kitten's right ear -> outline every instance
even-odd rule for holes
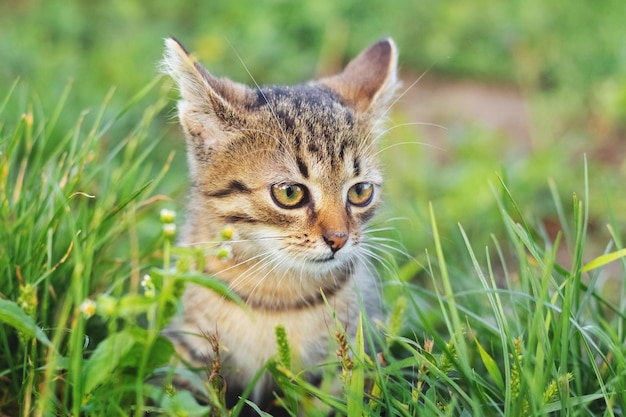
[[[398,54],[396,45],[390,37],[382,40],[363,51],[347,65],[341,73],[333,76],[321,79],[320,82],[331,88],[358,111],[376,113],[385,110],[388,103],[392,98],[398,85],[397,76],[397,64]]]
[[[219,140],[219,133],[225,122],[232,122],[237,120],[237,107],[245,102],[248,92],[247,87],[224,78],[218,78],[211,75],[175,38],[167,38],[165,42],[165,49],[164,56],[161,66],[163,72],[170,75],[178,85],[182,99],[179,103],[179,113],[180,121],[189,139],[197,143],[199,139],[205,142],[204,146],[211,146],[211,141]]]

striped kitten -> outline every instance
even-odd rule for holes
[[[359,312],[364,308],[370,317],[380,316],[377,286],[366,256],[364,226],[378,207],[382,178],[374,146],[397,84],[396,75],[397,50],[391,39],[382,40],[361,53],[339,74],[301,85],[252,88],[211,74],[174,39],[166,39],[164,67],[178,85],[182,99],[178,104],[179,118],[187,140],[191,190],[181,244],[193,246],[209,245],[230,224],[237,232],[232,244],[232,257],[225,261],[208,254],[205,272],[220,278],[250,307],[244,310],[224,297],[196,285],[188,285],[183,298],[184,314],[167,332],[183,359],[196,366],[206,366],[212,351],[206,335],[215,333],[219,338],[222,371],[231,393],[239,392],[276,352],[274,329],[279,324],[284,325],[295,361],[304,369],[313,369],[331,356],[336,319],[354,337]],[[262,404],[274,388],[270,376],[264,376],[254,389],[252,400]]]

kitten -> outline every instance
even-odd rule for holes
[[[335,317],[353,338],[359,313],[364,308],[369,318],[381,316],[376,282],[367,257],[364,227],[378,207],[382,181],[375,146],[397,85],[397,51],[392,39],[382,40],[362,52],[339,74],[300,85],[251,88],[227,79],[214,77],[174,39],[167,39],[163,64],[166,72],[177,82],[182,99],[178,104],[179,118],[187,140],[191,188],[186,219],[180,244],[192,246],[208,246],[225,227],[233,226],[237,235],[232,244],[232,257],[225,261],[207,254],[205,272],[219,278],[247,304],[248,310],[207,289],[189,283],[183,297],[184,315],[166,331],[183,359],[196,366],[206,366],[212,351],[205,334],[218,334],[223,375],[231,392],[240,392],[276,352],[274,329],[279,324],[284,326],[296,361],[302,369],[312,369],[329,359],[335,331]],[[266,374],[255,387],[252,400],[260,404],[270,396],[274,386]]]

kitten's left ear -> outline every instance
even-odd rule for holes
[[[167,38],[165,42],[164,58],[161,65],[162,71],[170,75],[179,86],[182,98],[197,108],[216,107],[236,107],[239,103],[243,103],[247,100],[248,90],[246,86],[232,81],[226,78],[218,78],[214,76],[203,66],[185,49],[181,43],[174,38]]]
[[[397,76],[397,64],[398,54],[396,45],[390,37],[382,40],[363,51],[347,65],[343,71],[337,75],[321,79],[321,83],[331,88],[359,112],[375,111],[384,107],[393,96],[398,85]]]
[[[182,99],[178,103],[179,119],[188,141],[198,158],[206,159],[212,149],[223,144],[227,141],[227,135],[224,128],[238,126],[242,119],[241,115],[243,106],[249,99],[249,89],[245,86],[225,78],[217,78],[210,73],[186,51],[184,47],[174,38],[170,38],[165,41],[166,46],[161,69],[175,80],[179,88]]]

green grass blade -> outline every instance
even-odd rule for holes
[[[0,115],[2,115],[13,94],[13,93],[19,82],[19,79],[16,79],[13,83],[9,88],[5,96],[1,105],[0,106]],[[2,124],[0,120],[0,133],[2,130]]]
[[[610,263],[620,259],[626,257],[626,249],[620,249],[622,250],[615,251],[598,257],[594,259],[582,267],[581,272],[587,272],[604,266]]]
[[[478,340],[478,338],[474,335],[474,341],[479,351],[480,356],[487,371],[494,381],[498,388],[502,391],[505,389],[503,377],[501,372],[496,361],[489,354],[483,347]]]
[[[51,346],[51,343],[44,331],[36,325],[35,321],[16,303],[12,301],[3,299],[0,298],[0,322],[6,323],[20,332],[27,338],[31,338],[34,337],[46,346]]]
[[[350,375],[350,382],[347,394],[347,413],[348,417],[360,417],[364,415],[363,404],[364,406],[364,397],[365,375],[364,369],[365,361],[364,341],[363,330],[362,316],[360,313],[354,343],[353,342],[354,365]]]

